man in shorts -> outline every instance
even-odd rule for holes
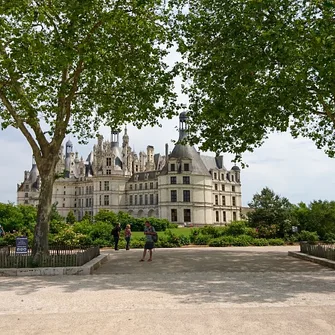
[[[146,259],[145,258],[146,255],[148,249],[149,251],[149,257],[148,262],[152,261],[152,250],[154,247],[154,243],[153,238],[152,236],[156,234],[154,227],[152,227],[149,221],[146,221],[145,224],[144,234],[146,235],[146,242],[144,248],[143,255],[140,261],[142,262]]]

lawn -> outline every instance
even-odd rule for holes
[[[180,235],[189,236],[191,232],[191,228],[173,228],[175,229],[170,229],[175,235],[180,236]],[[139,238],[144,236],[144,233],[142,232],[132,232],[132,237],[135,238]],[[165,232],[163,231],[159,231],[158,234],[159,236],[164,235]]]

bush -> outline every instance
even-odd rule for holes
[[[268,239],[268,242],[270,246],[278,246],[285,245],[285,241],[283,239],[279,238],[275,238],[273,239]]]
[[[324,242],[328,243],[333,244],[335,243],[335,233],[326,233],[325,235]]]
[[[230,223],[227,227],[227,235],[236,236],[242,235],[246,234],[247,229],[247,225],[245,221],[237,221]]]
[[[246,235],[240,235],[236,237],[235,237],[233,241],[233,246],[248,246],[253,245],[253,243],[254,239],[250,236]]]
[[[173,223],[169,222],[168,221],[167,228],[168,229],[174,229],[178,228],[178,224]]]
[[[212,237],[208,235],[204,235],[200,234],[196,236],[193,243],[196,245],[207,245],[211,238]]]
[[[269,245],[269,241],[267,239],[263,238],[255,238],[253,241],[253,245],[256,246],[267,246]]]
[[[316,242],[319,241],[319,237],[317,233],[318,232],[314,232],[304,231],[304,230],[299,233],[299,241],[306,241],[310,243]]]

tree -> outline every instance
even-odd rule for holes
[[[273,190],[266,187],[261,190],[261,192],[253,195],[252,201],[247,205],[254,210],[247,213],[250,226],[259,229],[260,234],[264,233],[266,235],[274,235],[264,237],[274,237],[277,235],[283,237],[292,231],[292,223],[295,223],[292,213],[292,205],[287,198],[275,194]]]
[[[0,1],[0,115],[2,129],[11,126],[20,130],[30,145],[41,177],[41,186],[36,228],[34,235],[33,250],[34,260],[37,264],[41,254],[48,253],[48,226],[51,207],[52,188],[55,178],[55,168],[60,148],[66,134],[71,132],[84,139],[95,134],[102,123],[116,130],[122,123],[131,122],[137,126],[156,124],[158,119],[164,116],[171,117],[175,111],[173,87],[173,74],[165,63],[164,59],[171,44],[171,30],[168,25],[169,19],[169,10],[163,7],[161,0],[138,1],[134,0],[80,0],[64,1],[16,0],[18,1]]]
[[[293,211],[293,215],[297,218],[301,230],[313,232],[317,232],[321,239],[325,239],[328,234],[335,234],[335,201],[323,201],[319,200],[311,202],[307,207],[305,204],[301,203],[294,207]]]
[[[262,144],[269,132],[290,130],[293,137],[303,136],[312,139],[318,148],[323,148],[330,157],[334,157],[335,151],[334,131],[335,125],[335,23],[335,1],[269,0],[189,0],[189,11],[181,12],[175,17],[180,29],[179,50],[185,59],[181,67],[185,80],[192,83],[184,89],[190,97],[190,139],[193,143],[198,143],[206,150],[230,152],[236,154],[238,160],[245,151],[251,151]]]
[[[70,211],[69,212],[66,218],[66,222],[69,224],[74,224],[76,222],[76,218],[73,211],[72,210]]]

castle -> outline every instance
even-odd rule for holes
[[[191,223],[195,226],[209,224],[223,225],[241,218],[241,192],[240,169],[235,165],[228,171],[223,164],[223,156],[214,157],[201,155],[194,147],[184,143],[188,132],[187,115],[184,111],[179,117],[179,140],[169,154],[167,143],[164,155],[154,153],[154,147],[149,145],[146,152],[141,151],[138,156],[129,145],[129,138],[126,128],[120,145],[118,132],[111,131],[111,141],[105,141],[102,136],[98,136],[97,143],[85,161],[73,152],[73,146],[70,139],[66,144],[64,157],[62,146],[59,156],[56,173],[62,176],[55,181],[53,191],[53,201],[56,205],[59,213],[65,217],[71,210],[79,221],[85,214],[94,215],[101,209],[117,212],[124,211],[135,217],[153,217],[166,218],[172,222],[180,224]],[[36,164],[33,160],[31,171],[24,171],[24,180],[17,188],[17,203],[37,206],[41,182]]]

